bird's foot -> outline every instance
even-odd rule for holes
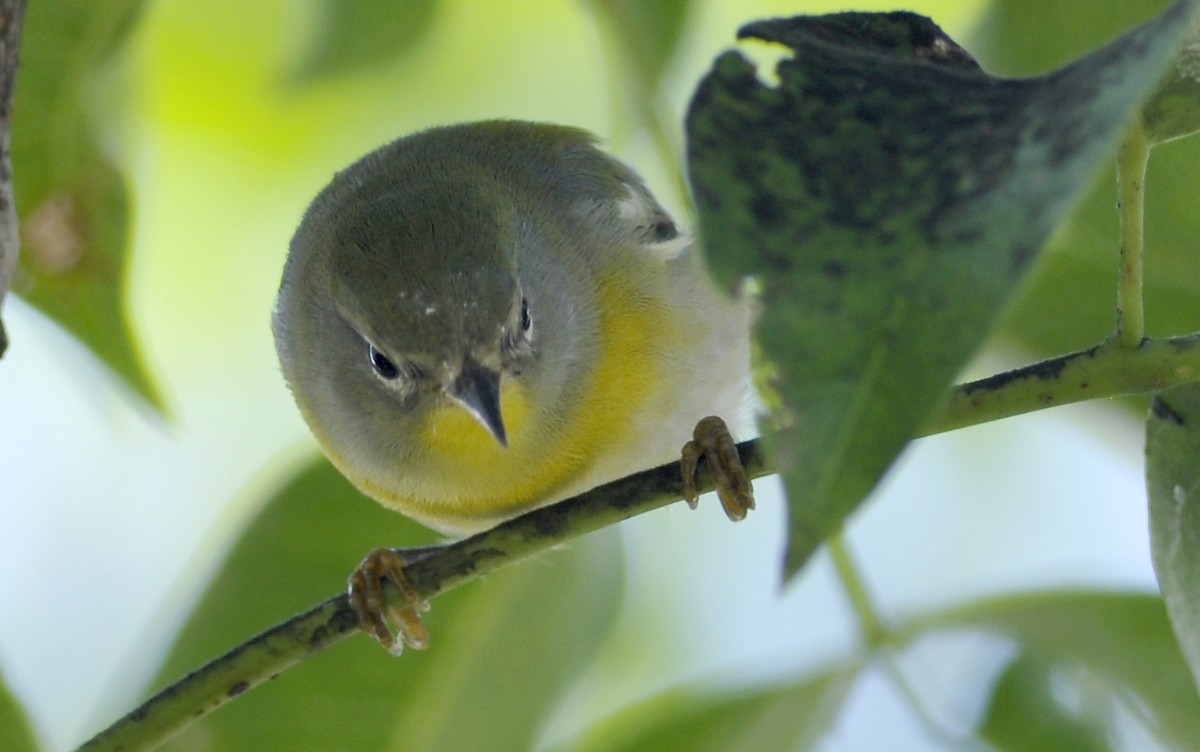
[[[682,469],[683,497],[692,509],[697,507],[699,495],[696,479],[699,460],[703,458],[715,483],[718,496],[727,516],[733,521],[739,521],[745,518],[749,510],[755,508],[752,486],[745,472],[733,438],[725,422],[718,416],[708,416],[698,422],[693,433],[693,439],[682,447]]]
[[[429,633],[419,613],[429,610],[429,605],[416,591],[405,576],[404,567],[408,563],[402,549],[378,548],[369,553],[349,577],[349,601],[358,618],[360,628],[373,637],[394,655],[399,655],[405,645],[418,650],[429,646]],[[399,608],[388,607],[384,595],[385,581],[396,587],[407,605]],[[388,622],[388,617],[397,627],[394,633]]]

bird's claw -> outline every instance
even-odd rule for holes
[[[429,610],[429,604],[419,596],[404,574],[405,558],[400,549],[378,548],[369,553],[349,577],[349,598],[351,606],[357,615],[360,628],[373,637],[394,655],[399,655],[405,645],[418,650],[429,646],[429,633],[419,613]],[[400,608],[388,608],[384,594],[384,582],[388,582],[397,588],[407,605]],[[396,624],[394,634],[388,622],[388,617]]]
[[[745,472],[733,438],[725,422],[718,416],[708,416],[698,422],[693,433],[693,439],[682,447],[682,495],[692,509],[696,508],[700,496],[696,481],[699,459],[704,459],[716,486],[716,491],[727,516],[733,521],[741,521],[755,505],[752,486]]]

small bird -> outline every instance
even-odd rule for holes
[[[749,306],[716,290],[687,236],[629,167],[602,151],[588,132],[563,126],[511,121],[490,121],[435,128],[388,143],[337,174],[310,205],[291,243],[272,322],[282,370],[301,412],[331,462],[366,495],[442,533],[464,535],[637,471],[680,458],[680,440],[709,414],[737,415],[748,379]],[[402,578],[402,562],[385,560],[355,573],[368,592],[366,611],[379,608],[378,580]],[[387,645],[392,634],[375,613],[364,613],[365,628]],[[747,483],[740,499],[722,500],[732,517],[754,505]]]

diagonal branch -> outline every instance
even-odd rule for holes
[[[1057,357],[953,388],[937,413],[926,424],[920,435],[934,434],[1072,402],[1157,391],[1173,385],[1200,380],[1200,333],[1175,338],[1147,340],[1135,349],[1127,349],[1114,339],[1088,350]],[[163,690],[80,748],[79,752],[149,750],[223,704],[358,630],[355,616],[344,593],[331,598],[249,640]],[[549,549],[561,543],[681,499],[681,468],[676,462],[626,477],[549,507],[535,510],[477,535],[440,547],[424,550],[404,571],[419,597],[426,600],[515,561]],[[759,440],[737,445],[747,474],[754,479],[773,473]],[[711,479],[703,471],[699,486],[702,492],[713,490]],[[394,589],[386,591],[395,606],[402,606]]]
[[[355,632],[359,626],[345,594],[338,595],[256,636],[156,694],[80,748],[79,752],[150,750],[196,720],[248,690],[278,675],[284,670]],[[422,555],[404,568],[406,577],[421,599],[429,599],[513,562],[547,550],[563,542],[682,499],[680,463],[673,463],[623,478],[546,508],[538,509],[479,534],[441,547],[422,550]],[[769,472],[758,441],[739,444],[739,451],[747,474],[757,478]],[[714,489],[705,469],[697,484],[702,493]],[[389,599],[399,599],[395,590],[387,589]]]

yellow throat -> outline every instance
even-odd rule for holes
[[[588,382],[567,414],[551,415],[549,406],[538,406],[523,385],[508,379],[501,388],[501,404],[510,443],[503,448],[469,413],[450,403],[431,410],[418,434],[427,451],[428,467],[413,469],[415,483],[408,489],[363,488],[387,504],[431,521],[470,526],[470,521],[503,516],[556,499],[561,490],[582,480],[598,456],[637,439],[631,428],[637,417],[655,409],[669,410],[658,397],[672,349],[686,346],[689,341],[675,312],[652,285],[636,283],[623,274],[612,273],[598,279],[596,299],[599,303],[600,335],[593,368],[580,374]]]

